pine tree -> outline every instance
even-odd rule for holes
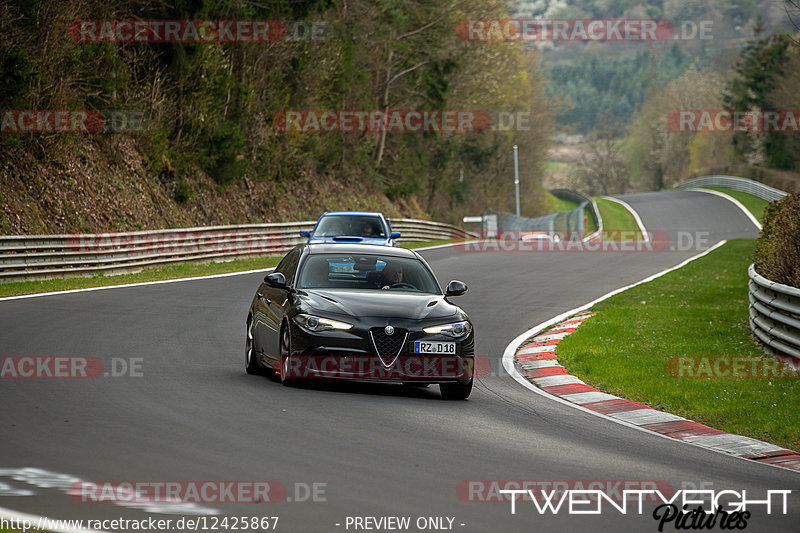
[[[775,87],[787,59],[787,50],[791,40],[786,34],[776,34],[759,39],[764,30],[764,23],[759,16],[754,25],[754,38],[748,41],[741,53],[735,69],[736,76],[732,79],[723,97],[723,102],[730,111],[770,110],[769,95]],[[788,150],[785,133],[777,132],[768,132],[763,137],[763,145],[765,162],[769,167],[788,170],[799,157]],[[760,138],[744,132],[739,132],[733,137],[734,148],[737,155],[745,157],[758,148],[754,140]]]

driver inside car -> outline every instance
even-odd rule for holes
[[[393,285],[402,282],[403,276],[402,266],[387,264],[382,271],[382,276],[383,280],[381,284],[381,289],[389,289]]]
[[[375,223],[370,221],[365,223],[362,236],[372,238],[379,237],[379,231]]]
[[[330,268],[327,261],[318,259],[309,265],[309,271],[306,276],[306,287],[327,287],[329,280]]]

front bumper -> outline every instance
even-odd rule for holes
[[[474,332],[463,338],[453,338],[442,335],[429,335],[419,327],[395,322],[396,335],[402,335],[402,341],[397,341],[389,352],[384,346],[382,354],[378,347],[383,344],[369,334],[383,327],[377,326],[341,331],[337,330],[314,333],[295,325],[292,329],[292,349],[287,362],[287,377],[295,379],[335,379],[397,382],[440,383],[465,382],[471,380],[474,373]],[[416,340],[451,342],[455,343],[455,354],[417,354],[412,352]]]

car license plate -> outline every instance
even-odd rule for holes
[[[415,341],[413,347],[413,353],[434,354],[446,354],[453,355],[456,351],[456,342],[435,342]]]

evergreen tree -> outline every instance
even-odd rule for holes
[[[760,38],[764,31],[763,23],[759,17],[754,26],[754,38],[748,41],[741,54],[734,70],[735,74],[723,96],[723,104],[731,111],[759,110],[764,111],[770,110],[769,96],[776,86],[788,57],[787,52],[791,39],[787,34],[777,34]],[[767,166],[778,169],[790,169],[798,160],[798,154],[791,151],[784,132],[768,132],[763,135],[764,162]],[[738,156],[745,158],[759,148],[761,137],[745,132],[737,132],[733,140],[735,152]]]

